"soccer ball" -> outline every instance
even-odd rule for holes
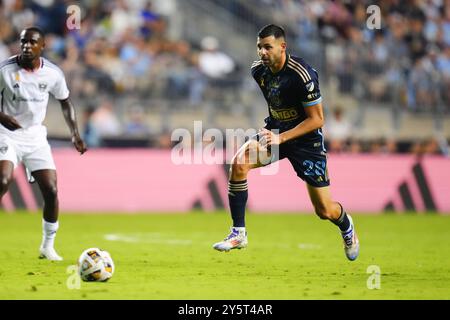
[[[79,275],[83,281],[101,281],[103,282],[109,280],[112,276],[114,272],[114,264],[112,259],[110,255],[107,251],[102,250],[98,248],[90,248],[83,251],[78,260],[78,271]]]

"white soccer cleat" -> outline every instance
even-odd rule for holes
[[[246,247],[248,243],[247,236],[247,232],[243,231],[240,231],[235,228],[232,227],[231,230],[230,234],[224,239],[224,241],[213,244],[213,248],[219,251],[225,251],[227,252],[233,249],[241,249]]]
[[[47,259],[53,261],[62,261],[63,259],[62,257],[57,254],[54,248],[42,248],[41,246],[40,250],[40,254],[39,258],[42,259]]]
[[[350,261],[355,261],[359,254],[359,242],[352,219],[350,215],[348,215],[348,220],[349,218],[351,227],[349,231],[340,233],[342,235],[344,242],[344,250],[347,257]]]

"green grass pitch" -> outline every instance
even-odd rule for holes
[[[61,263],[37,259],[41,235],[41,215],[22,212],[11,214],[0,212],[0,299],[158,299],[166,300],[219,299],[223,300],[250,299],[292,300],[311,299],[450,299],[450,216],[401,214],[386,214],[373,216],[353,214],[361,244],[361,255],[354,263],[346,260],[336,226],[311,215],[273,214],[247,214],[247,227],[249,235],[249,248],[224,253],[213,250],[212,244],[222,239],[228,231],[230,220],[227,212],[176,214],[122,215],[102,214],[62,214],[56,242],[57,251],[65,258]],[[70,270],[83,250],[90,247],[99,247],[109,251],[116,265],[115,275],[108,283],[81,283],[77,289],[76,278]],[[375,274],[371,272],[370,265],[380,269],[378,290]],[[376,287],[369,290],[368,283]]]

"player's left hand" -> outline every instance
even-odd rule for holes
[[[85,153],[87,151],[87,147],[85,143],[81,138],[79,135],[74,135],[72,138],[72,142],[74,145],[77,151],[81,154]]]
[[[271,131],[268,130],[264,128],[259,131],[260,140],[259,138],[259,140],[260,144],[265,148],[267,148],[273,145],[279,145],[281,142],[279,134],[276,134]]]

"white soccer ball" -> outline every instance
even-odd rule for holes
[[[90,248],[83,251],[78,260],[78,272],[80,276],[83,281],[105,281],[109,280],[112,276],[114,272],[114,264],[112,259],[110,255],[107,251],[102,250],[98,248]]]

